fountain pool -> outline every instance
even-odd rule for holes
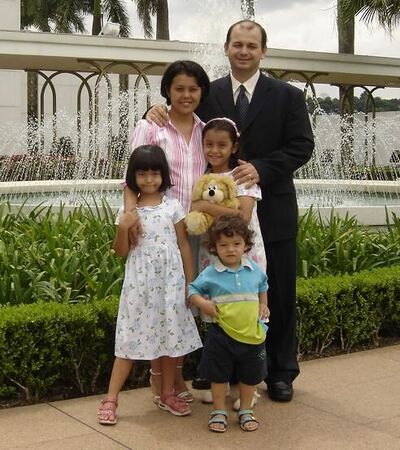
[[[304,213],[311,207],[320,213],[322,217],[329,217],[333,210],[339,217],[347,214],[356,216],[359,222],[368,225],[385,225],[387,212],[390,217],[392,212],[400,217],[400,183],[396,181],[377,182],[365,180],[297,180],[295,182],[298,198],[300,214]],[[11,182],[0,183],[0,203],[8,202],[13,210],[19,209],[23,203],[25,210],[30,210],[40,205],[53,205],[56,209],[62,204],[65,212],[80,205],[92,206],[101,205],[103,198],[111,208],[116,211],[121,204],[122,196],[120,180],[74,180],[64,181],[60,180]]]

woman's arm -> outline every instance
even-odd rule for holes
[[[116,235],[114,240],[113,247],[117,255],[124,257],[128,254],[131,247],[129,237],[129,230],[132,226],[136,225],[139,219],[137,211],[127,211],[121,216],[119,224],[116,231]]]
[[[192,252],[188,238],[185,225],[184,220],[182,220],[175,224],[175,228],[177,239],[177,243],[181,254],[183,265],[186,281],[186,283],[190,283],[194,278]]]
[[[123,195],[124,207],[124,211],[131,211],[136,209],[137,203],[137,197],[136,193],[131,190],[127,185],[124,186]]]
[[[137,197],[136,193],[131,190],[127,185],[125,185],[123,193],[124,211],[136,212],[137,202]],[[143,232],[139,216],[137,222],[129,229],[128,234],[131,247],[132,246],[136,246],[138,242],[139,237]]]
[[[255,203],[255,198],[248,196],[238,196],[239,204],[239,208],[237,209],[229,208],[221,205],[215,204],[205,200],[201,200],[194,202],[192,202],[191,209],[193,211],[205,212],[215,217],[222,215],[236,215],[240,214],[247,223],[249,223]]]

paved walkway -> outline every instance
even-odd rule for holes
[[[149,388],[122,392],[120,397],[119,422],[115,427],[105,427],[97,424],[95,413],[101,397],[97,396],[15,408],[0,411],[0,449],[112,450],[117,449],[151,450],[162,449],[241,449],[286,449],[325,449],[382,449],[387,450],[400,449],[400,345],[305,362],[301,363],[301,375],[295,385],[295,395],[291,403],[281,404],[270,401],[261,387],[262,395],[256,407],[256,414],[262,424],[257,432],[247,433],[240,430],[234,413],[229,414],[228,431],[224,434],[211,433],[207,430],[206,423],[209,406],[194,402],[192,416],[177,418],[152,405]]]

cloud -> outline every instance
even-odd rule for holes
[[[275,48],[328,52],[336,53],[338,48],[338,42],[336,19],[336,0],[258,0],[255,5],[256,19],[266,28],[268,36],[268,47]],[[209,55],[209,59],[224,60],[222,49],[228,27],[233,23],[241,18],[240,0],[169,0],[170,36],[171,40],[212,43],[221,44],[221,55]],[[359,54],[381,56],[400,57],[400,25],[394,32],[392,37],[376,24],[368,27],[356,19],[355,40],[355,53]],[[133,37],[143,38],[143,30],[136,17],[136,7],[134,2],[127,0],[127,5],[129,9],[132,23]],[[393,97],[399,96],[399,89],[389,95]],[[329,95],[338,95],[332,93],[331,88],[326,86],[324,91],[329,90]]]

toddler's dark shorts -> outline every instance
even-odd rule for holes
[[[265,342],[254,345],[240,342],[232,338],[217,324],[213,324],[209,327],[199,369],[200,376],[209,380],[215,383],[225,383],[230,381],[234,375],[240,383],[250,385],[256,385],[263,381],[267,375]]]

